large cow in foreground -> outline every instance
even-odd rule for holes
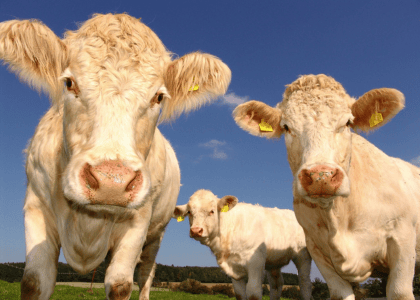
[[[191,53],[172,61],[171,56],[157,36],[137,19],[124,14],[116,15],[95,15],[74,32],[68,31],[62,41],[50,29],[38,21],[9,21],[0,23],[0,58],[27,83],[50,94],[53,105],[41,120],[27,150],[26,170],[28,181],[24,210],[26,243],[26,266],[21,285],[22,299],[49,299],[55,284],[60,246],[67,261],[77,272],[86,273],[98,266],[110,252],[110,262],[105,278],[105,288],[108,299],[129,299],[132,290],[134,267],[140,262],[139,281],[140,299],[148,299],[155,268],[155,259],[166,227],[172,216],[180,186],[180,171],[173,148],[156,127],[161,112],[161,121],[172,119],[184,111],[189,111],[225,92],[231,77],[230,69],[217,58],[207,54]]]
[[[413,299],[412,282],[415,271],[420,271],[420,224],[418,220],[420,205],[420,169],[397,158],[389,157],[361,136],[354,133],[350,129],[369,131],[386,123],[404,107],[404,95],[395,89],[384,88],[369,91],[356,101],[346,93],[343,87],[332,78],[324,75],[308,75],[301,77],[287,87],[283,100],[275,109],[261,102],[250,101],[237,107],[234,112],[234,119],[240,127],[254,135],[277,139],[284,133],[289,163],[294,177],[293,188],[295,213],[305,232],[308,249],[329,287],[332,299],[355,299],[350,283],[365,281],[375,269],[388,272],[387,298],[398,300]]]
[[[276,300],[280,299],[284,281],[281,272],[281,268],[293,261],[297,268],[301,295],[303,300],[311,300],[312,285],[310,280],[311,258],[306,248],[304,232],[298,223],[293,211],[285,209],[270,208],[244,203],[238,203],[238,199],[234,196],[225,196],[220,199],[209,190],[198,190],[190,198],[188,204],[177,206],[174,211],[174,218],[188,216],[190,225],[190,236],[211,249],[212,253],[216,256],[217,262],[227,275],[231,277],[237,300],[253,300],[262,299],[262,285],[266,269],[270,288],[270,300]]]

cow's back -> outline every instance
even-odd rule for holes
[[[242,203],[238,203],[235,208],[227,213],[221,213],[220,231],[222,238],[222,245],[229,247],[231,252],[243,253],[243,255],[252,255],[252,251],[263,248],[267,256],[267,264],[271,265],[280,266],[286,265],[301,249],[305,247],[305,239],[303,230],[298,223],[293,211],[285,209],[267,208],[257,205]]]

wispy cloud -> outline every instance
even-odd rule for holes
[[[204,157],[208,157],[219,160],[224,160],[228,158],[228,156],[226,152],[227,143],[224,141],[212,140],[208,141],[209,142],[199,144],[198,146],[210,149],[213,152],[210,154],[206,154],[200,155],[200,156],[195,162],[197,163],[201,161]]]
[[[419,167],[420,167],[420,156],[418,156],[418,157],[411,160],[411,163]]]
[[[227,94],[222,97],[222,104],[226,104],[232,106],[236,106],[245,102],[248,101],[248,97],[247,96],[243,97],[241,97],[232,92],[232,93]]]

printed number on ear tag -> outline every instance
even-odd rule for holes
[[[259,127],[261,131],[267,132],[271,132],[273,131],[272,126],[264,121],[264,118],[263,120],[262,118],[261,123],[259,123]]]
[[[184,216],[178,216],[177,218],[177,222],[181,222],[184,221],[185,217],[184,219]]]
[[[221,210],[221,212],[228,212],[229,211],[229,207],[227,203],[226,206],[225,204]]]
[[[375,112],[371,117],[369,121],[370,125],[370,127],[373,127],[382,122],[383,120],[382,114],[380,113]]]
[[[199,89],[199,85],[195,85],[188,90],[190,91],[195,91]]]

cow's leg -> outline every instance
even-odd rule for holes
[[[21,283],[21,299],[49,299],[53,292],[56,280],[59,251],[60,247],[58,233],[54,222],[55,218],[53,214],[41,204],[38,198],[28,189],[24,211],[25,237],[26,241],[26,264],[25,269]],[[37,203],[35,206],[33,203]]]
[[[137,212],[136,216],[129,223],[131,227],[127,228],[127,222],[124,222],[121,226],[117,223],[111,237],[111,241],[115,240],[115,244],[111,251],[111,261],[107,269],[105,277],[105,288],[107,299],[114,300],[125,300],[130,298],[132,290],[134,270],[141,254],[141,251],[145,241],[150,220],[151,211],[150,207],[142,207],[141,211]]]
[[[237,300],[245,300],[247,299],[246,292],[246,284],[245,279],[237,280],[231,278],[235,295]]]
[[[355,300],[355,298],[351,284],[347,281],[343,279],[339,276],[331,265],[324,261],[324,256],[312,241],[311,239],[306,236],[306,240],[307,248],[312,258],[315,262],[319,270],[326,282],[328,286],[331,300]]]
[[[388,240],[387,245],[387,257],[390,270],[386,290],[386,295],[388,300],[415,300],[413,293],[412,282],[414,275],[416,252],[415,253],[416,243],[416,236],[412,229],[412,232],[407,234],[410,230],[410,228],[403,231],[404,233],[397,234],[394,238]]]
[[[270,300],[279,300],[281,296],[282,290],[284,283],[283,277],[280,269],[274,269],[267,271],[268,283],[269,281],[270,289]]]
[[[141,300],[149,300],[150,289],[152,284],[155,273],[156,265],[155,261],[160,245],[162,239],[164,234],[163,231],[160,237],[154,241],[146,245],[143,250],[141,255],[139,271],[138,277],[138,281],[140,293],[139,298]]]
[[[297,257],[293,259],[293,261],[298,271],[298,278],[300,290],[301,298],[304,300],[308,300],[312,299],[312,284],[310,278],[311,265],[312,261],[311,256],[306,248],[301,250]]]
[[[265,262],[265,251],[263,256],[260,251],[257,250],[251,258],[248,264],[248,282],[246,286],[246,292],[248,300],[258,300],[262,299],[262,285],[264,272]]]

